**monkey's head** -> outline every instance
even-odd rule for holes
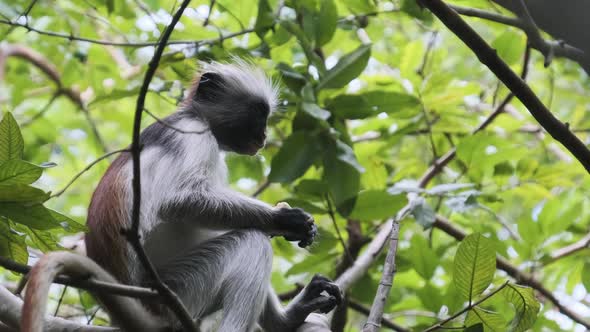
[[[219,145],[222,149],[242,154],[254,155],[265,145],[267,118],[276,106],[278,89],[261,69],[257,68],[242,60],[237,60],[234,64],[211,63],[204,65],[204,70],[197,84],[196,90],[191,97],[191,109],[197,112],[208,124]]]

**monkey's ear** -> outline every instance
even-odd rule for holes
[[[218,96],[223,85],[223,80],[222,76],[216,73],[212,72],[206,72],[201,75],[199,80],[196,92],[193,98],[196,100],[213,101],[217,95]]]

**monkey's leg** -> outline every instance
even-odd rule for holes
[[[237,230],[222,235],[202,243],[187,252],[182,253],[159,270],[162,280],[178,294],[196,319],[221,308],[223,309],[223,317],[218,331],[223,332],[250,331],[255,327],[264,305],[270,278],[272,259],[272,249],[268,236],[260,231],[252,230]]]

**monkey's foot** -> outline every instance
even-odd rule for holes
[[[301,298],[289,308],[288,316],[289,316],[298,324],[302,324],[310,313],[318,311],[321,313],[327,313],[334,309],[338,305],[342,303],[342,294],[338,286],[329,279],[318,274],[316,274],[308,285],[304,289]]]

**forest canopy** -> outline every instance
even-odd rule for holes
[[[44,253],[60,250],[80,251],[92,193],[111,162],[120,152],[134,150],[134,128],[143,128],[179,110],[202,64],[209,61],[232,62],[241,57],[263,69],[281,89],[279,109],[269,117],[267,146],[254,156],[226,154],[230,187],[274,205],[282,201],[313,214],[319,234],[312,246],[303,250],[279,237],[272,239],[274,254],[272,284],[285,302],[318,272],[335,280],[345,293],[345,301],[330,317],[332,331],[430,331],[452,329],[468,331],[583,331],[590,328],[590,204],[590,93],[590,44],[579,33],[589,24],[575,13],[589,9],[588,1],[571,1],[559,12],[546,1],[436,0],[195,0],[191,1],[153,0],[0,0],[0,325],[15,328],[13,313],[1,303],[20,303],[10,292],[21,293],[27,271]],[[51,288],[48,313],[81,325],[109,326],[109,318],[91,293],[114,291],[64,275]]]

